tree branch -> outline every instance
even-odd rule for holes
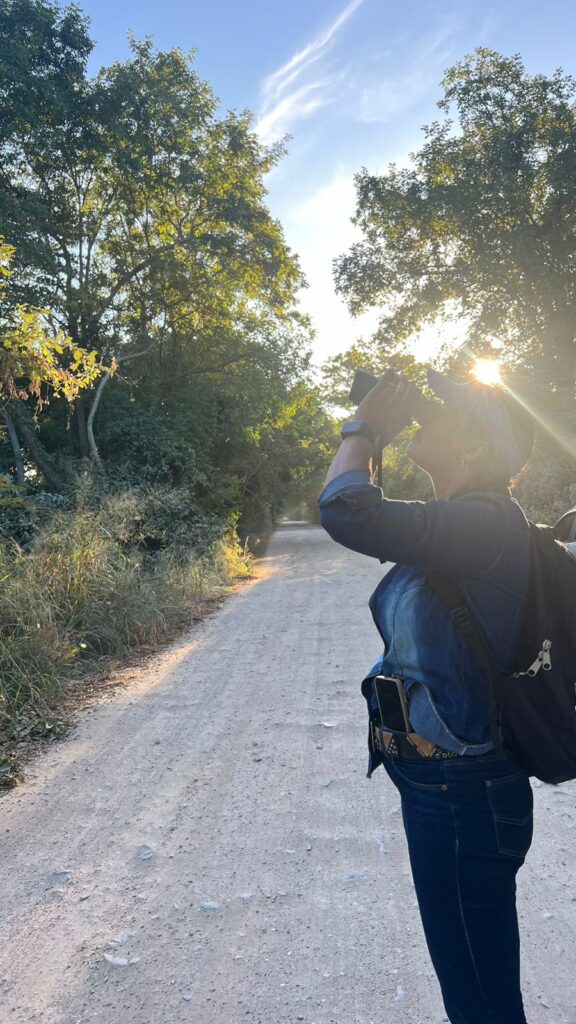
[[[183,382],[187,381],[192,377],[209,373],[218,372],[224,369],[229,365],[240,362],[249,358],[249,353],[243,353],[243,354],[232,357],[219,364],[203,367],[195,368],[185,375],[180,374],[176,377],[165,379],[161,381],[161,386],[170,386],[179,382]]]
[[[96,390],[95,396],[88,415],[86,427],[90,456],[98,467],[102,469],[102,464],[95,440],[94,431],[94,420],[102,398],[104,390],[113,375],[113,371],[109,370],[101,379]],[[130,360],[144,356],[153,348],[156,342],[154,338],[146,348],[138,352],[122,355],[116,357],[116,363],[126,362]]]
[[[119,291],[152,262],[155,257],[169,251],[173,246],[167,245],[152,252],[129,271],[120,277],[110,292],[106,299],[96,311],[91,320],[91,324],[92,328],[96,327],[99,323],[105,311],[109,308]]]

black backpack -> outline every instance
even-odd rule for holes
[[[530,567],[528,599],[519,632],[514,673],[508,677],[502,675],[478,628],[459,586],[452,577],[436,571],[427,573],[428,584],[448,607],[453,622],[463,636],[491,682],[495,708],[490,724],[496,750],[501,752],[503,742],[527,772],[547,783],[556,784],[576,778],[576,558],[555,538],[552,528],[529,523]]]

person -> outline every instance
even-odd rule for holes
[[[318,503],[321,524],[335,542],[392,565],[368,601],[374,622],[384,642],[384,653],[361,683],[369,714],[369,776],[381,764],[399,793],[412,874],[425,937],[450,1024],[526,1024],[520,981],[520,942],[516,906],[516,878],[532,842],[533,796],[528,774],[505,744],[494,745],[494,706],[488,680],[450,616],[449,610],[429,584],[427,573],[445,572],[457,581],[501,672],[512,672],[516,637],[527,598],[529,559],[528,521],[510,490],[511,479],[527,461],[535,438],[530,417],[505,388],[470,381],[460,385],[434,370],[428,373],[429,386],[440,400],[438,411],[413,437],[406,455],[431,478],[435,498],[430,501],[391,500],[373,483],[375,443],[388,444],[411,421],[416,387],[404,375],[388,370],[361,402],[329,469]],[[401,682],[411,732],[394,729],[381,720],[375,679],[381,675]]]

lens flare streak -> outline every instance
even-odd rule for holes
[[[528,402],[526,397],[512,387],[511,382],[501,378],[500,371],[502,364],[500,360],[482,359],[476,358],[471,374],[482,383],[499,385],[505,389],[525,410],[532,418],[535,424],[543,431],[572,458],[576,458],[576,437],[562,428],[558,422],[554,422],[540,410]],[[466,344],[461,347],[470,357],[474,358],[471,349]],[[489,380],[482,374],[486,370]],[[496,371],[497,377],[493,377]]]
[[[488,385],[497,385],[502,383],[500,369],[502,363],[498,360],[494,360],[483,358],[476,361],[471,373],[478,382]]]

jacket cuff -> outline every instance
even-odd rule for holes
[[[317,499],[317,503],[320,508],[332,503],[338,497],[342,495],[343,500],[355,504],[354,495],[361,493],[370,495],[370,501],[381,500],[383,496],[381,488],[372,484],[370,474],[368,470],[357,469],[344,472],[333,479],[326,485]]]

